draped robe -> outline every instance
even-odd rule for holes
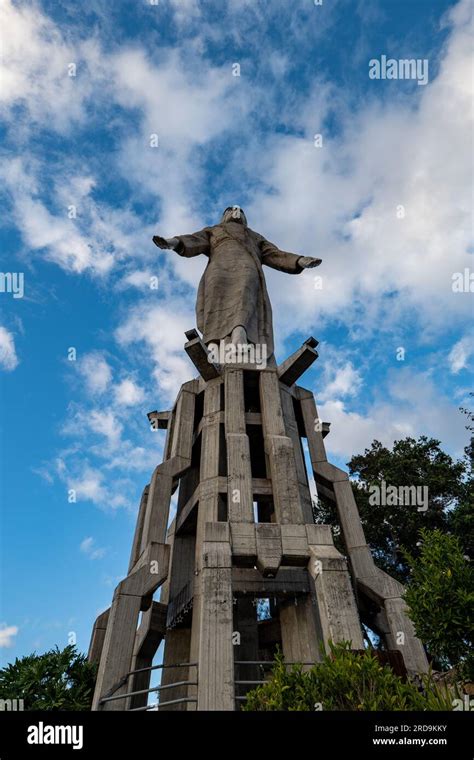
[[[201,230],[192,234],[176,236],[179,241],[176,251],[180,256],[189,257],[205,254],[209,260],[199,284],[196,307],[197,325],[202,334],[204,343],[217,342],[231,334],[234,327],[241,325],[246,328],[249,343],[267,345],[267,355],[271,356],[274,350],[272,312],[262,265],[290,274],[299,274],[303,269],[298,263],[300,256],[282,250],[240,222],[228,221]]]

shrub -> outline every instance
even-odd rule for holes
[[[453,695],[447,687],[434,684],[430,675],[421,678],[421,687],[409,680],[404,681],[387,666],[382,666],[370,650],[360,653],[351,651],[349,643],[330,644],[331,652],[306,672],[301,665],[285,666],[281,653],[277,654],[271,678],[267,683],[248,693],[242,709],[246,711],[312,711],[316,710],[335,711],[364,711],[451,710]]]
[[[456,537],[437,531],[422,530],[420,555],[415,558],[407,553],[406,557],[411,566],[411,580],[404,597],[417,634],[426,645],[430,654],[436,657],[442,667],[457,666],[458,671],[466,678],[474,680],[474,571],[468,560],[464,556],[460,543]]]
[[[5,700],[10,699],[24,699],[24,710],[61,710],[84,711],[91,709],[96,672],[96,666],[89,663],[84,655],[77,652],[74,646],[69,645],[62,650],[56,648],[41,655],[34,654],[18,658],[11,664],[0,670],[0,698]]]

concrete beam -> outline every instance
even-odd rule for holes
[[[307,570],[295,569],[290,570],[280,567],[275,578],[263,577],[260,571],[254,568],[243,568],[233,566],[232,571],[233,592],[235,597],[246,595],[261,598],[291,598],[309,593],[310,589]]]
[[[152,594],[167,577],[170,549],[169,545],[152,543],[141,556],[133,572],[120,582],[115,591],[107,626],[97,677],[92,710],[123,710],[127,697],[102,703],[102,698],[107,696],[125,694],[129,691],[127,675],[131,670],[139,611],[148,609],[152,602]]]
[[[285,385],[290,386],[294,385],[301,376],[314,362],[318,357],[318,353],[315,349],[319,342],[311,336],[302,346],[281,364],[279,365],[277,370],[280,381]]]
[[[129,681],[130,691],[140,691],[150,688],[151,673],[149,669],[152,665],[154,656],[165,634],[167,606],[158,602],[153,602],[149,609],[143,613],[141,623],[136,633],[135,644],[131,667],[131,671],[145,669],[131,676]],[[128,698],[126,709],[134,709],[146,706],[148,702],[148,694],[142,694]]]
[[[168,427],[171,415],[171,411],[162,411],[160,412],[155,410],[146,414],[153,430],[154,429],[167,429]]]
[[[317,603],[317,611],[326,651],[329,652],[328,641],[335,642],[350,641],[353,649],[363,649],[363,640],[359,617],[346,562],[343,557],[334,546],[324,545],[320,546],[310,545],[311,558],[308,564],[308,571],[314,583],[314,591]]]
[[[110,607],[97,617],[93,627],[88,654],[88,662],[99,664],[101,656],[106,632],[110,609]]]
[[[184,349],[203,379],[206,380],[211,380],[219,376],[220,372],[218,366],[213,362],[209,360],[209,353],[207,348],[203,341],[196,333],[196,336],[186,342]],[[197,332],[195,331],[188,331],[187,336],[192,332]]]

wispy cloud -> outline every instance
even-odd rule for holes
[[[17,634],[20,629],[16,626],[8,626],[4,623],[0,625],[0,648],[8,648],[12,646],[14,642],[14,638]]]
[[[101,394],[105,392],[111,382],[112,376],[112,371],[110,366],[102,354],[98,350],[82,356],[78,361],[78,369],[86,384],[88,390],[93,394]]]
[[[115,389],[115,398],[117,404],[127,406],[134,406],[140,403],[144,400],[144,390],[131,379],[125,379],[118,384]]]
[[[331,433],[326,439],[326,445],[331,454],[348,459],[355,453],[362,453],[374,439],[380,440],[383,444],[391,446],[394,441],[409,436],[429,435],[442,441],[445,446],[457,456],[462,456],[463,449],[466,444],[466,432],[464,428],[464,422],[457,405],[440,390],[430,372],[418,372],[408,368],[400,368],[389,373],[389,379],[386,387],[368,406],[367,410],[363,413],[360,403],[350,403],[337,396],[326,400],[318,406],[320,418],[331,422]],[[432,409],[437,409],[437,414],[433,416]]]
[[[450,367],[452,373],[457,374],[463,369],[467,368],[470,359],[474,354],[474,334],[468,334],[459,340],[452,348],[448,356],[448,360]]]
[[[106,549],[102,547],[98,547],[94,538],[90,536],[85,538],[84,538],[79,547],[80,551],[86,555],[90,560],[94,560],[103,558],[106,553]]]
[[[0,325],[0,367],[7,371],[13,371],[18,365],[19,361],[16,352],[14,337],[12,333],[4,327]]]

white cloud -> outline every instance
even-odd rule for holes
[[[82,541],[80,545],[80,551],[87,555],[91,560],[101,559],[105,556],[106,550],[105,548],[96,546],[95,538],[89,536]]]
[[[168,301],[166,305],[152,306],[145,303],[132,310],[124,322],[116,331],[115,335],[119,345],[128,346],[137,343],[144,343],[147,353],[155,363],[153,374],[160,390],[166,398],[172,400],[179,389],[180,385],[190,379],[190,374],[192,367],[183,350],[185,339],[184,332],[194,326],[195,318],[193,313],[183,309],[183,301]]]
[[[147,424],[147,429],[154,438],[150,439],[150,444],[146,447],[138,445],[134,445],[129,441],[124,441],[117,451],[113,452],[109,457],[106,466],[107,470],[115,469],[122,473],[132,472],[135,471],[144,473],[148,477],[156,465],[162,458],[164,437],[159,432],[155,431],[151,432]],[[143,421],[145,427],[145,420],[148,422],[145,417]]]
[[[28,156],[27,150],[25,157],[5,160],[0,167],[0,176],[4,184],[4,191],[10,199],[12,206],[12,216],[21,233],[25,245],[38,256],[55,263],[67,272],[78,274],[90,272],[102,278],[111,273],[118,264],[136,256],[145,239],[149,242],[150,251],[152,231],[127,208],[113,208],[103,203],[96,202],[92,196],[95,180],[78,172],[74,157],[65,158],[58,164],[44,165]]]
[[[112,371],[110,366],[106,360],[100,352],[95,351],[81,357],[77,363],[77,367],[80,373],[85,380],[87,389],[93,394],[101,394],[105,392],[110,384],[112,377]]]
[[[115,387],[115,397],[116,403],[120,405],[132,406],[137,404],[144,400],[144,392],[142,388],[130,379],[125,379]]]
[[[15,5],[9,0],[3,0],[0,4],[0,26],[2,30],[2,62],[0,66],[0,77],[2,84],[0,95],[0,108],[4,110],[16,104],[28,109],[29,123],[45,122],[61,133],[67,132],[73,123],[85,119],[85,103],[92,93],[94,80],[104,73],[100,51],[92,37],[75,45],[67,42],[54,22],[41,12],[38,6]],[[70,76],[70,64],[76,64],[76,76]],[[20,123],[17,128],[23,129]]]
[[[74,490],[77,502],[84,501],[91,501],[102,509],[109,510],[120,508],[130,508],[130,484],[126,479],[111,478],[108,483],[104,483],[104,473],[88,465],[74,460],[71,465],[80,471],[77,475],[73,475],[67,470],[65,474],[68,491]]]
[[[68,488],[74,491],[78,500],[90,500],[97,503],[105,502],[106,496],[106,491],[102,484],[103,478],[103,474],[99,471],[87,466],[79,478],[72,478],[68,480]]]
[[[358,411],[350,411],[342,400],[334,398],[318,405],[320,418],[331,423],[331,432],[325,441],[327,449],[330,454],[349,459],[352,455],[361,453],[376,439],[389,446],[396,440],[411,436],[427,435],[439,440],[444,448],[462,457],[463,449],[467,442],[467,437],[462,416],[459,412],[457,405],[441,393],[429,371],[418,373],[408,368],[400,368],[389,374],[389,380],[380,397],[370,404],[365,414]],[[356,408],[360,408],[360,404],[356,403]]]
[[[106,408],[102,409],[94,407],[90,408],[88,407],[70,404],[69,414],[63,426],[62,430],[63,434],[81,438],[85,437],[93,433],[100,437],[99,443],[94,447],[90,446],[90,450],[99,452],[101,456],[105,457],[118,448],[122,443],[121,437],[123,430],[123,423],[118,419],[117,412],[112,408]]]
[[[359,371],[355,369],[350,361],[341,366],[334,366],[328,361],[325,365],[325,369],[326,383],[322,385],[324,398],[338,398],[355,395],[359,390],[362,384],[362,379]]]
[[[155,283],[159,283],[159,278],[158,274],[153,274],[151,270],[145,269],[147,270],[134,270],[127,274],[121,281],[119,287],[122,289],[129,287],[134,287],[140,289],[145,289],[150,290],[152,286],[156,289]]]
[[[13,639],[17,635],[19,628],[16,626],[8,626],[4,623],[0,625],[0,648],[8,648],[12,646],[14,642]]]
[[[389,99],[384,103],[364,102],[356,112],[349,112],[334,89],[318,82],[301,115],[305,132],[304,137],[273,135],[266,152],[257,158],[254,152],[242,155],[249,176],[257,165],[265,178],[265,190],[258,190],[247,211],[249,222],[286,250],[322,257],[324,263],[319,269],[294,278],[266,271],[279,329],[288,335],[295,322],[286,318],[297,303],[300,326],[335,317],[352,328],[363,320],[373,328],[407,320],[407,313],[429,333],[464,322],[470,311],[469,297],[451,292],[452,274],[470,264],[467,250],[471,242],[471,167],[465,159],[471,140],[472,78],[470,74],[471,46],[469,24],[459,13],[451,19],[452,30],[445,47],[438,77],[410,99]],[[314,148],[313,138],[331,107],[336,110],[341,136],[332,139],[325,133],[323,148]],[[315,290],[314,275],[323,277],[323,289]],[[405,218],[397,218],[397,207],[404,205]]]
[[[123,427],[112,410],[103,411],[99,410],[92,410],[86,414],[85,421],[92,432],[105,436],[108,444],[111,448],[115,448],[119,443]]]
[[[474,335],[466,335],[455,344],[448,355],[448,360],[450,367],[452,373],[456,374],[468,366],[469,360],[474,353]]]
[[[13,334],[4,327],[0,325],[0,367],[7,371],[11,371],[15,369],[19,362],[16,352],[14,338]]]
[[[176,22],[181,25],[188,24],[193,20],[199,18],[201,14],[200,8],[198,0],[170,0],[174,13],[174,17]]]

